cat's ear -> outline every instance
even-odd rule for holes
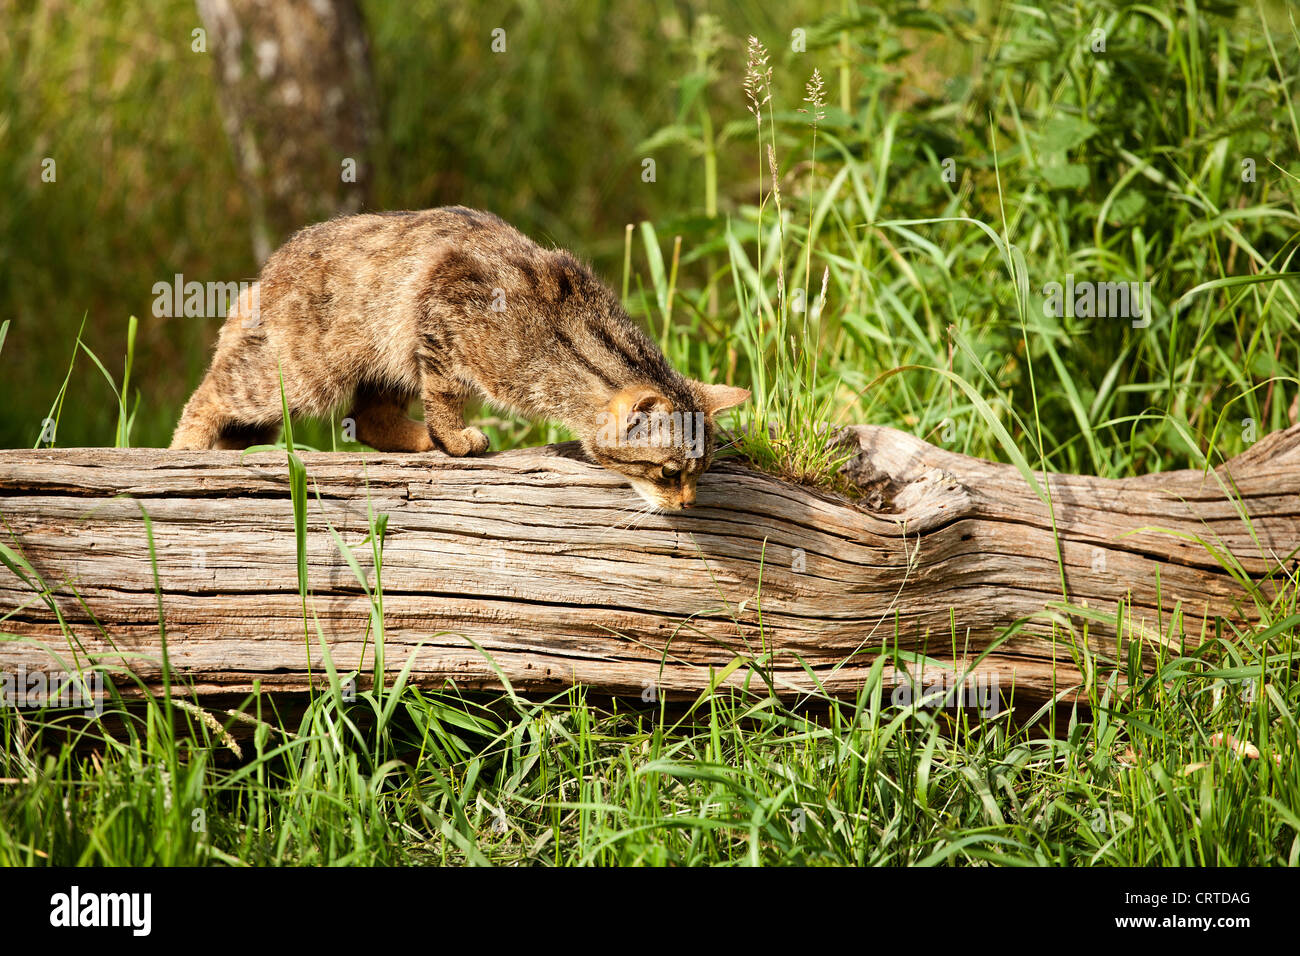
[[[665,412],[671,410],[671,403],[661,393],[651,388],[641,387],[624,389],[614,394],[608,402],[608,411],[613,421],[619,423],[620,428],[625,429],[631,425],[638,414],[648,415],[654,412]]]
[[[746,389],[732,386],[712,384],[696,383],[697,388],[702,400],[703,410],[710,415],[722,410],[740,405],[751,397],[751,392]]]

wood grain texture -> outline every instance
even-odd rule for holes
[[[1040,475],[1050,508],[1016,469],[951,453],[892,429],[859,425],[842,436],[857,449],[845,471],[865,492],[855,503],[722,461],[699,484],[699,507],[685,513],[647,515],[618,477],[583,461],[571,443],[460,460],[436,455],[307,453],[309,604],[340,670],[373,668],[371,601],[328,530],[333,527],[375,588],[368,514],[388,514],[382,569],[386,669],[395,674],[414,655],[413,680],[423,687],[499,688],[498,667],[517,690],[547,693],[580,681],[599,693],[640,696],[650,685],[669,698],[696,695],[738,655],[746,661],[726,683],[770,681],[786,697],[816,689],[851,696],[882,646],[910,649],[963,668],[993,642],[998,646],[973,670],[1023,702],[1078,688],[1081,647],[1113,658],[1119,617],[1150,659],[1160,643],[1191,646],[1216,627],[1247,627],[1287,574],[1295,575],[1300,544],[1300,426],[1270,436],[1213,472],[1179,471],[1122,480]],[[162,676],[159,613],[143,515],[151,517],[169,656],[174,676],[202,693],[304,689],[324,672],[320,646],[304,634],[288,473],[283,453],[66,449],[0,452],[0,510],[8,545],[30,563],[46,586],[44,595],[0,567],[0,669],[69,667],[87,659],[127,666],[153,687]]]

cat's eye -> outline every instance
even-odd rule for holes
[[[665,480],[669,480],[678,476],[681,472],[681,468],[674,464],[665,464],[661,470],[661,475]]]

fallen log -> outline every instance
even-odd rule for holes
[[[719,462],[699,484],[698,508],[679,514],[641,514],[638,500],[618,477],[584,461],[574,444],[516,450],[469,460],[423,455],[302,453],[307,472],[306,598],[299,592],[294,519],[286,454],[92,449],[0,451],[0,511],[10,552],[0,573],[0,670],[66,669],[93,661],[131,669],[148,688],[161,686],[164,630],[172,678],[201,693],[304,689],[324,676],[323,639],[338,670],[371,674],[381,619],[383,667],[392,676],[410,663],[412,681],[423,687],[500,688],[504,676],[517,691],[551,692],[579,682],[604,695],[697,696],[739,659],[726,684],[770,685],[780,695],[854,695],[882,648],[924,653],[1023,701],[1078,691],[1083,651],[1113,659],[1136,639],[1147,662],[1161,649],[1176,652],[1219,630],[1250,626],[1296,564],[1300,546],[1300,426],[1270,435],[1214,471],[1177,471],[1121,480],[1069,475],[1039,476],[945,451],[894,429],[858,425],[842,435],[855,453],[843,472],[863,493],[853,499],[780,481],[730,460]],[[386,515],[378,574],[369,532]],[[152,527],[156,582],[144,514]]]

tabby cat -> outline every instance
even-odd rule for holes
[[[303,229],[275,252],[226,318],[208,374],[186,405],[172,441],[172,449],[238,448],[274,441],[282,420],[281,383],[290,414],[322,418],[347,408],[358,440],[380,451],[424,452],[437,449],[455,457],[485,452],[489,439],[464,421],[463,404],[471,394],[528,417],[561,421],[579,436],[589,458],[621,475],[653,506],[674,511],[695,503],[697,479],[710,465],[714,446],[714,414],[748,399],[746,389],[697,382],[680,375],[624,312],[617,296],[566,251],[542,248],[493,214],[457,207],[422,211],[347,216]],[[423,402],[424,422],[409,419],[407,409],[416,396]]]

